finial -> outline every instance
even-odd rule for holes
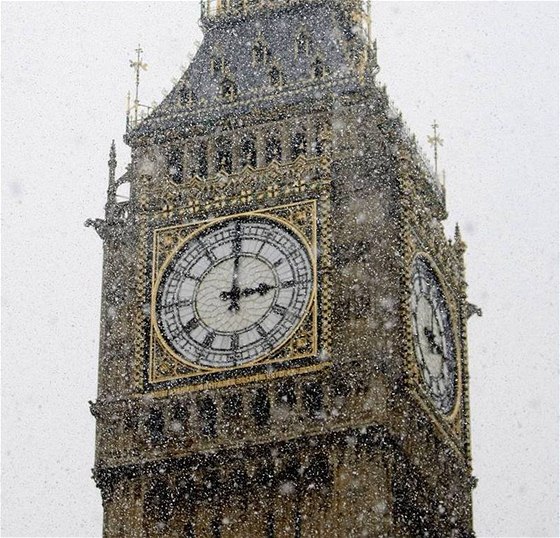
[[[144,52],[139,44],[138,47],[135,51],[137,53],[137,57],[136,61],[130,60],[130,65],[135,71],[136,78],[135,93],[134,106],[133,104],[134,114],[134,126],[138,125],[138,110],[140,105],[139,100],[139,91],[140,69],[147,70],[148,65],[142,61],[141,54]]]
[[[433,130],[433,136],[428,136],[428,141],[434,148],[434,157],[435,173],[436,179],[438,176],[438,154],[437,147],[443,145],[443,139],[439,135],[437,131],[439,127],[435,119],[431,126]]]
[[[371,16],[371,0],[367,0],[367,29],[368,43],[371,44],[372,40]]]
[[[454,234],[455,238],[455,242],[461,241],[462,240],[461,237],[460,227],[458,223],[458,221],[455,226],[455,232]]]
[[[109,158],[110,158],[110,162],[115,162],[116,164],[116,153],[115,140],[113,139],[110,147]]]
[[[127,93],[127,97],[126,116],[126,129],[127,133],[130,127],[130,115],[131,107],[130,105],[131,95],[129,90]]]

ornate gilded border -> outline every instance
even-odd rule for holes
[[[409,394],[441,433],[443,438],[462,457],[470,458],[469,408],[468,403],[468,369],[466,353],[465,313],[466,289],[463,260],[464,245],[460,241],[450,242],[446,237],[442,223],[434,221],[433,208],[428,207],[425,202],[425,193],[426,183],[417,180],[417,170],[412,160],[405,152],[399,162],[399,185],[402,211],[400,217],[400,247],[403,257],[401,280],[400,312],[402,345],[401,349],[404,357],[405,383]],[[438,277],[446,294],[446,298],[453,312],[458,359],[458,366],[461,370],[455,408],[452,413],[446,416],[437,410],[429,398],[422,389],[422,383],[419,378],[413,346],[412,323],[410,312],[410,285],[412,274],[413,261],[420,252],[426,255],[437,272]]]
[[[432,420],[436,427],[450,440],[452,445],[462,456],[466,456],[465,449],[468,444],[468,436],[465,435],[464,424],[465,417],[464,370],[465,365],[464,348],[463,320],[461,315],[460,276],[452,273],[452,268],[442,269],[445,264],[433,241],[424,242],[417,233],[409,229],[405,239],[406,246],[404,260],[403,289],[403,295],[401,299],[404,336],[406,378],[410,393],[419,405]],[[436,409],[429,396],[425,391],[419,373],[413,347],[412,320],[410,313],[410,284],[414,259],[420,255],[427,258],[439,281],[450,311],[454,328],[454,335],[457,352],[457,393],[453,411],[447,415]]]
[[[452,296],[442,274],[434,260],[427,252],[417,251],[410,263],[410,274],[412,280],[412,268],[417,258],[422,258],[427,261],[431,270],[435,273],[437,280],[445,299],[446,305],[450,313],[452,328],[452,335],[456,352],[455,358],[457,371],[455,379],[455,399],[452,410],[448,413],[444,413],[436,409],[433,405],[430,396],[425,389],[425,385],[422,380],[417,360],[412,360],[413,364],[411,369],[412,375],[424,398],[429,401],[432,408],[446,421],[453,425],[461,406],[462,396],[462,352],[460,340],[460,335],[458,319],[458,311],[456,302]],[[409,311],[409,317],[411,325],[411,333],[413,332],[411,311]]]
[[[141,238],[146,250],[150,250],[149,256],[144,255],[144,259],[150,258],[139,273],[137,283],[139,307],[136,319],[135,372],[135,385],[140,392],[164,393],[246,383],[262,379],[313,371],[329,365],[331,335],[329,319],[331,310],[330,289],[331,285],[330,278],[330,198],[329,189],[316,189],[320,194],[308,199],[271,207],[222,215],[214,219],[187,220],[182,224],[174,224],[166,226],[157,226],[158,219],[147,219],[142,228]],[[312,252],[316,253],[314,270],[315,290],[322,290],[315,293],[305,318],[287,342],[274,354],[255,363],[216,372],[187,370],[162,378],[155,379],[149,367],[153,342],[147,295],[152,293],[155,275],[162,264],[162,256],[167,255],[183,241],[187,235],[220,219],[252,214],[283,219],[290,213],[292,217],[290,224],[300,229],[307,226],[306,236]],[[311,332],[312,338],[303,338],[304,331]],[[328,186],[328,180],[317,185]],[[296,186],[302,181],[295,181]]]

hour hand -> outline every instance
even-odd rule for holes
[[[261,283],[255,288],[246,288],[241,291],[241,296],[246,297],[257,293],[261,296],[263,296],[271,290],[277,286],[273,286],[266,283]]]

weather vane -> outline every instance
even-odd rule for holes
[[[428,136],[428,141],[434,148],[434,155],[435,171],[436,179],[438,176],[438,146],[443,146],[443,139],[439,137],[438,130],[439,126],[435,119],[431,126],[433,130],[433,136]]]
[[[130,60],[130,65],[135,71],[136,78],[135,83],[135,96],[133,108],[134,108],[134,125],[137,125],[138,121],[138,110],[140,105],[139,100],[139,92],[140,70],[147,70],[148,65],[142,61],[141,54],[144,52],[139,44],[138,47],[135,51],[137,53],[137,57],[136,61]],[[127,118],[130,111],[130,92],[128,95],[128,103]]]

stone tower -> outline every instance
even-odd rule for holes
[[[164,101],[143,120],[130,122],[125,137],[133,156],[124,176],[115,178],[116,156],[112,147],[105,220],[90,221],[104,240],[104,261],[98,396],[91,410],[97,421],[95,480],[102,493],[105,537],[409,537],[472,537],[472,519],[466,321],[472,309],[466,299],[463,257],[465,249],[458,228],[454,240],[447,240],[441,222],[446,218],[445,193],[376,80],[375,48],[364,29],[365,15],[358,0],[219,0],[202,5],[203,42],[184,75]],[[116,194],[129,185],[130,197],[124,202]]]

